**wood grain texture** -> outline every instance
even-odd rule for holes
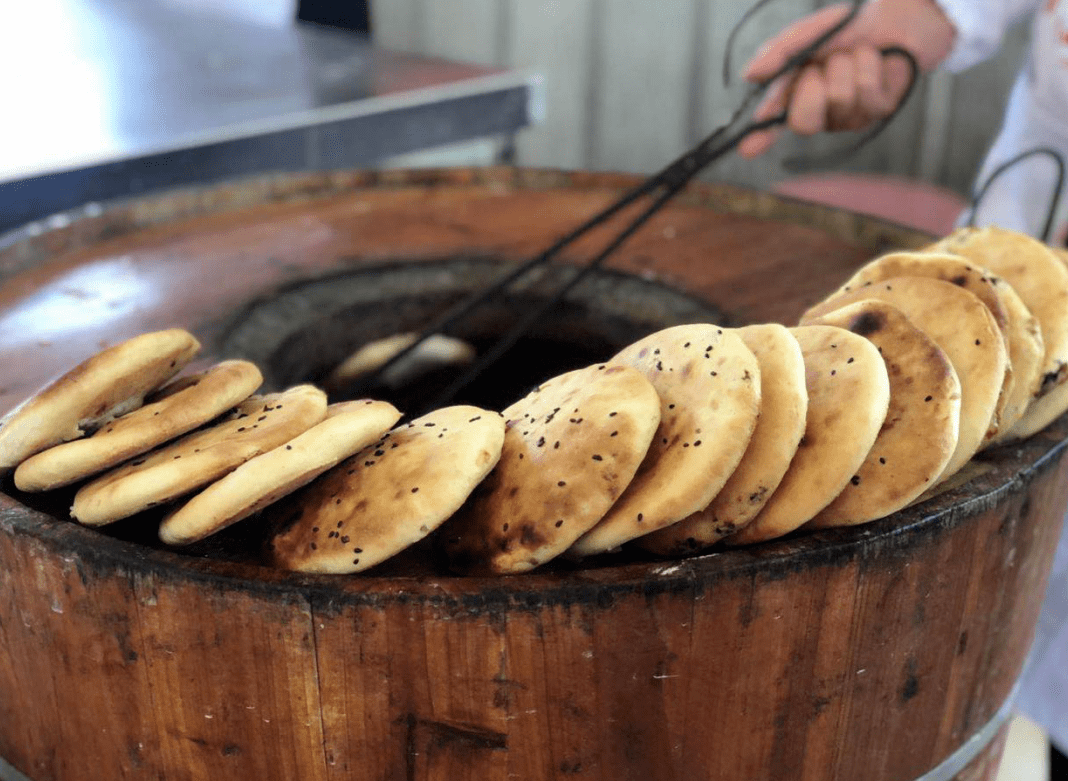
[[[562,566],[520,577],[462,579],[415,572],[348,578],[297,575],[137,546],[61,520],[64,496],[29,507],[4,482],[0,498],[0,755],[37,781],[109,778],[512,779],[913,779],[941,762],[993,716],[1012,690],[1029,647],[1068,496],[1067,422],[1061,421],[1026,443],[985,452],[972,480],[887,520],[674,562],[611,563],[575,571]],[[459,254],[522,258],[632,183],[630,177],[504,170],[284,176],[125,204],[43,235],[16,237],[0,249],[0,410],[10,406],[85,349],[164,323],[190,327],[212,352],[234,311],[293,282],[393,259],[413,262]],[[789,319],[886,246],[915,246],[926,237],[863,218],[722,186],[695,185],[620,253],[617,268],[651,274],[716,303],[740,322]],[[1000,748],[995,742],[959,779],[988,779]],[[585,258],[593,245],[582,245],[569,259]]]

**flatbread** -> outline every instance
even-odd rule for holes
[[[917,277],[902,277],[874,284],[839,298],[840,305],[867,298],[884,301],[897,307],[947,354],[958,376],[961,386],[961,415],[957,446],[941,479],[948,477],[970,459],[985,441],[990,441],[998,431],[998,422],[994,418],[1008,362],[1004,341],[989,310],[971,293],[953,284],[936,279]]]
[[[961,400],[960,383],[949,359],[931,338],[910,322],[898,308],[884,302],[868,300],[848,305],[812,322],[841,327],[866,338],[877,347],[886,365],[890,384],[890,401],[886,418],[868,455],[840,495],[809,522],[807,527],[822,528],[860,524],[888,515],[906,506],[936,482],[951,458],[958,438]]]
[[[1014,288],[1040,325],[1044,344],[1043,375],[1039,396],[1068,380],[1068,271],[1045,244],[1029,236],[997,227],[961,228],[930,248],[961,255],[1001,276]]]
[[[176,392],[165,392],[160,400],[152,402],[111,422],[91,436],[55,446],[36,455],[21,464],[15,472],[15,484],[21,490],[30,492],[49,490],[74,483],[112,467],[192,430],[223,414],[248,397],[262,384],[262,375],[255,365],[246,360],[223,361],[205,372],[182,379],[182,389]]]
[[[841,328],[814,324],[790,329],[800,346],[804,357],[808,398],[805,435],[783,479],[762,510],[748,525],[723,540],[728,545],[746,544],[775,538],[794,530],[811,519],[841,493],[867,456],[885,419],[889,404],[889,381],[884,363],[876,347],[866,339]]]
[[[838,291],[827,298],[818,308],[826,313],[842,295],[873,283],[904,276],[928,277],[952,283],[974,294],[989,310],[1006,342],[1010,367],[994,414],[999,423],[999,432],[1005,432],[1021,418],[1028,405],[1040,389],[1043,374],[1044,346],[1038,321],[1022,301],[1012,286],[990,271],[961,256],[942,252],[895,252],[880,257],[863,266]],[[999,439],[996,434],[990,443]]]
[[[713,544],[729,534],[745,526],[758,514],[782,480],[804,434],[808,404],[803,356],[798,342],[786,327],[776,324],[762,324],[743,327],[735,331],[757,359],[761,378],[761,399],[759,416],[751,439],[740,462],[724,486],[706,508],[677,523],[636,540],[637,546],[659,555],[670,556],[688,554]]]
[[[252,397],[241,403],[231,415],[212,427],[193,433],[105,474],[82,487],[75,496],[71,514],[81,523],[94,526],[109,523],[181,497],[220,478],[250,459],[287,442],[324,419],[327,405],[325,393],[313,386],[299,385],[280,393]]]
[[[288,442],[249,460],[195,496],[163,520],[159,530],[160,540],[171,545],[186,545],[205,538],[251,515],[305,485],[340,462],[375,442],[400,419],[401,413],[389,403],[371,400],[357,400],[328,406],[326,419],[300,434]]]
[[[44,388],[0,420],[0,474],[15,467],[27,458],[52,446],[81,437],[141,405],[145,395],[162,385],[188,363],[200,349],[200,343],[189,333],[181,329],[170,329],[140,335],[94,355]]]
[[[440,367],[470,364],[476,356],[476,348],[461,339],[434,333],[405,357],[385,371],[380,379],[383,385],[396,387],[413,381],[420,376]],[[329,391],[346,389],[358,380],[378,370],[396,355],[413,344],[419,335],[415,333],[400,333],[371,342],[362,346],[335,368],[326,379],[325,386]]]
[[[1030,437],[1045,428],[1068,410],[1068,381],[1057,386],[1038,398],[1033,400],[1023,416],[999,442],[1010,442]]]
[[[273,511],[281,521],[270,547],[273,560],[278,566],[297,571],[344,574],[363,571],[420,541],[453,515],[499,460],[505,436],[505,421],[499,414],[470,406],[453,406],[437,410],[396,429],[278,505]]]
[[[697,324],[665,328],[627,347],[609,361],[609,366],[628,365],[640,370],[652,384],[660,398],[660,423],[647,453],[630,484],[604,517],[570,547],[569,553],[579,556],[596,555],[619,547],[625,543],[675,523],[706,507],[734,472],[750,440],[760,411],[761,379],[758,361],[737,333],[713,325]]]
[[[640,371],[629,366],[600,364],[554,377],[504,411],[507,425],[501,461],[464,507],[440,532],[453,570],[468,573],[517,573],[531,570],[565,551],[608,512],[632,479],[648,449],[660,421],[660,401],[653,386]]]
[[[1068,411],[1068,382],[1056,386],[1040,397],[1033,400],[1023,416],[1004,437],[1006,441],[1026,438],[1040,431]],[[1068,267],[1068,251],[1057,248],[1051,248],[1055,256]]]

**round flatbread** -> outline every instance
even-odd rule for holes
[[[357,400],[329,405],[326,419],[287,442],[247,461],[188,501],[180,508],[165,518],[159,529],[159,537],[165,544],[186,545],[205,538],[247,517],[307,484],[340,462],[375,442],[400,419],[401,413],[385,401]]]
[[[453,515],[499,460],[505,436],[505,421],[499,414],[470,406],[453,406],[436,410],[392,431],[310,485],[284,500],[273,511],[279,519],[279,528],[269,547],[274,562],[283,568],[307,572],[343,574],[363,571],[420,541]]]
[[[706,508],[670,526],[636,540],[637,546],[659,555],[672,556],[692,553],[716,542],[746,525],[758,514],[782,480],[805,432],[807,404],[804,361],[798,342],[786,327],[776,324],[763,324],[744,327],[734,331],[757,358],[761,380],[761,399],[759,416],[752,437],[738,466],[719,492]]]
[[[1039,398],[1033,400],[1023,416],[1004,437],[1006,441],[1026,438],[1040,431],[1068,411],[1068,381],[1053,388]],[[1068,251],[1057,248],[1051,248],[1055,256],[1068,267]]]
[[[123,414],[140,407],[145,396],[162,385],[184,367],[199,352],[200,344],[190,333],[181,329],[171,329],[140,335],[94,355],[44,388],[0,420],[0,474],[15,467],[31,456],[55,445],[82,437]]]
[[[104,426],[91,436],[55,446],[28,459],[15,470],[15,482],[18,489],[29,492],[50,490],[77,482],[137,456],[176,437],[183,435],[219,416],[250,396],[262,383],[262,375],[255,365],[246,360],[225,361],[206,371],[181,380],[181,389],[173,393],[164,387],[159,401],[152,401]]]
[[[744,341],[731,330],[703,323],[663,329],[623,349],[608,364],[631,366],[642,372],[660,397],[660,424],[645,457],[625,491],[602,519],[571,546],[569,552],[581,557],[610,551],[634,539],[677,522],[706,507],[733,474],[751,438],[760,409],[761,381],[759,363]]]
[[[1014,289],[1040,324],[1044,346],[1043,373],[1040,396],[1068,379],[1068,271],[1046,245],[1030,236],[997,227],[960,228],[929,248],[958,254],[1004,278]]]
[[[859,524],[886,516],[906,506],[937,481],[951,458],[958,438],[961,398],[960,383],[949,359],[933,340],[917,327],[896,307],[881,301],[860,301],[825,315],[812,323],[841,327],[866,338],[877,347],[886,365],[890,384],[890,398],[887,416],[869,453],[841,494],[810,521],[806,526],[820,528]]]
[[[999,443],[1019,440],[1029,437],[1045,428],[1068,410],[1068,381],[1057,386],[1038,398],[1033,400],[1023,416],[1003,437],[999,437]]]
[[[819,305],[819,312],[830,311],[841,297],[864,286],[898,277],[928,277],[952,283],[974,294],[989,310],[1005,340],[1010,366],[995,412],[1000,432],[1007,432],[1020,418],[1041,387],[1043,372],[1044,346],[1038,321],[1022,301],[1012,286],[990,271],[961,256],[942,252],[895,252],[880,257],[863,266],[836,292]],[[817,317],[818,312],[804,317]],[[999,439],[996,434],[991,443]]]
[[[507,425],[501,461],[460,512],[440,532],[453,570],[469,573],[518,573],[533,569],[567,550],[578,538],[597,523],[626,489],[648,450],[660,420],[660,401],[654,388],[641,372],[629,366],[601,364],[570,372],[551,379],[504,411]]]
[[[876,347],[865,338],[838,327],[816,325],[791,328],[804,356],[808,402],[805,434],[785,476],[760,513],[745,527],[723,540],[728,545],[746,544],[775,538],[794,530],[811,519],[841,493],[867,456],[885,419],[889,404],[889,380],[884,363]]]
[[[472,345],[460,339],[440,334],[433,334],[411,352],[383,373],[380,382],[386,386],[397,387],[414,381],[420,376],[442,367],[470,364],[474,359],[477,352]],[[401,333],[373,341],[362,346],[334,369],[325,381],[326,390],[330,391],[346,389],[358,380],[378,370],[396,355],[413,344],[419,336],[415,333]]]
[[[968,461],[982,445],[997,433],[998,425],[994,417],[1007,368],[1008,359],[1004,341],[989,310],[971,293],[953,284],[932,278],[902,277],[870,285],[839,298],[840,305],[866,299],[885,301],[897,307],[947,354],[961,384],[961,413],[957,447],[940,480],[949,477]]]
[[[325,393],[309,385],[299,385],[280,393],[252,397],[241,403],[232,414],[212,427],[193,433],[105,474],[82,487],[75,495],[71,515],[85,525],[103,525],[181,497],[220,478],[250,459],[287,442],[324,419],[327,405]]]

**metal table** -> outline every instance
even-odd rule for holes
[[[511,134],[529,123],[537,110],[536,79],[525,74],[379,50],[360,36],[310,25],[262,26],[205,12],[206,5],[171,0],[38,0],[6,7],[0,34],[0,71],[6,118],[0,125],[0,231],[80,205],[192,183],[203,183],[272,171],[317,170],[372,166],[390,156],[468,139]]]

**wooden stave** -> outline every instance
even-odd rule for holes
[[[345,643],[346,628],[358,619],[365,623],[391,611],[399,611],[398,624],[410,623],[410,612],[418,606],[425,627],[432,627],[447,640],[457,636],[456,626],[463,627],[461,634],[469,633],[487,638],[487,646],[502,622],[506,631],[504,645],[519,657],[529,644],[525,640],[534,633],[532,617],[540,611],[560,611],[579,602],[594,610],[628,609],[640,620],[639,603],[657,605],[657,614],[682,616],[701,600],[685,599],[685,595],[697,596],[693,589],[742,583],[748,578],[767,577],[770,583],[780,583],[797,573],[791,569],[802,558],[808,566],[815,567],[821,556],[845,556],[834,561],[851,566],[867,561],[884,561],[895,551],[914,551],[925,534],[960,535],[972,530],[958,545],[980,545],[979,527],[988,530],[1001,513],[1008,513],[1003,520],[1013,517],[1013,501],[1025,504],[1027,495],[1049,497],[1042,503],[1047,513],[1019,512],[1013,524],[1034,554],[1022,557],[1029,565],[1014,595],[1024,609],[1003,617],[1009,627],[1008,640],[1003,639],[985,650],[998,665],[998,674],[984,700],[973,708],[965,724],[951,724],[921,764],[930,768],[940,755],[952,752],[952,742],[995,712],[1009,692],[1023,664],[1023,652],[1030,642],[1061,516],[1049,509],[1063,506],[1068,499],[1054,487],[1063,483],[1063,426],[1057,423],[1049,432],[1020,447],[1012,464],[999,462],[980,482],[986,480],[985,489],[976,494],[974,483],[967,492],[957,489],[926,504],[920,515],[905,514],[896,520],[913,519],[896,529],[891,522],[879,522],[863,529],[837,533],[824,533],[764,547],[757,552],[741,551],[703,557],[678,565],[637,565],[562,577],[570,583],[561,591],[560,575],[535,575],[523,577],[519,588],[500,590],[498,581],[436,581],[432,583],[403,583],[404,593],[397,593],[397,584],[351,583],[339,589],[335,581],[261,572],[245,572],[216,562],[176,563],[174,554],[121,547],[125,543],[80,545],[88,540],[72,540],[70,536],[92,534],[75,526],[58,523],[12,504],[8,497],[0,497],[0,527],[5,531],[3,559],[12,564],[4,569],[8,582],[0,591],[9,597],[1,614],[4,627],[15,627],[29,616],[51,619],[58,615],[85,614],[87,622],[80,634],[75,632],[67,645],[56,647],[51,657],[77,661],[84,648],[90,649],[107,622],[87,604],[88,596],[78,601],[79,588],[111,591],[117,600],[139,605],[143,600],[173,600],[175,604],[216,604],[207,595],[223,595],[224,603],[251,606],[253,615],[278,609],[279,601],[289,609],[276,618],[283,623],[302,620],[314,631],[314,620],[319,620],[324,638],[332,633]],[[24,714],[36,710],[30,706],[19,716],[28,733],[18,739],[0,736],[0,755],[6,756],[35,778],[79,778],[79,765],[99,775],[103,761],[112,777],[139,777],[151,771],[164,770],[168,778],[188,773],[198,777],[192,769],[217,770],[220,762],[229,762],[236,778],[248,773],[267,778],[265,773],[296,770],[297,766],[276,757],[241,767],[237,758],[257,754],[269,758],[271,745],[287,745],[284,736],[258,732],[245,738],[257,742],[255,749],[239,741],[198,743],[196,739],[190,742],[194,749],[170,737],[188,730],[192,717],[178,725],[167,718],[178,717],[155,705],[151,716],[158,721],[154,735],[127,735],[123,752],[110,742],[95,743],[88,733],[98,722],[84,728],[66,725],[51,745],[39,735],[55,735],[47,718],[30,725]],[[487,772],[476,777],[493,778],[495,771],[529,771],[535,766],[512,760],[500,762],[500,731],[462,721],[453,713],[425,718],[413,708],[394,713],[383,739],[391,748],[381,755],[392,757],[392,762],[379,768],[388,778],[392,774],[412,774],[423,778],[422,767],[413,762],[413,745],[416,759],[427,756],[417,750],[421,745],[441,748],[443,753],[432,760],[438,770],[473,772],[472,756],[461,756],[462,766],[453,764],[455,751],[488,757]],[[615,768],[565,757],[548,771],[562,775],[623,778],[642,770],[636,777],[670,777],[666,775],[645,775],[645,771],[680,771],[679,777],[697,777],[691,773],[709,766],[692,758],[698,754],[686,754],[688,765],[683,768],[671,760],[673,748],[667,751],[662,744],[646,752],[635,762],[623,744],[611,756],[627,759]],[[53,691],[49,698],[58,702],[60,689],[70,691],[93,679],[89,670],[81,669],[47,687],[49,665],[42,663],[33,668],[35,644],[23,645],[22,658],[29,669],[37,669],[39,686],[19,687],[14,662],[5,669],[9,683],[2,690],[10,693],[3,701],[33,703],[38,692]],[[136,668],[144,655],[129,658],[138,652],[129,641],[122,641],[117,633],[113,645],[99,646],[92,653],[112,662],[109,670]],[[329,764],[328,751],[322,751],[323,741],[312,738],[301,745],[320,747],[320,752],[297,752],[311,764],[300,766],[301,775],[312,777],[347,777]],[[32,582],[36,578],[53,579],[53,592],[66,594],[73,602],[34,603],[28,593],[17,594],[16,582]],[[153,688],[145,683],[153,674],[128,670],[119,675],[140,676],[142,696],[133,698],[137,704],[153,700],[153,693],[169,679],[165,673]],[[192,672],[210,668],[211,655],[185,648],[181,654]],[[885,767],[883,775],[871,774],[870,761],[862,768],[868,778],[914,778],[913,767]],[[96,757],[94,767],[86,768],[78,756],[64,756],[60,746],[78,745],[83,757]],[[163,627],[151,624],[138,628],[142,644],[160,641],[156,635]],[[669,570],[676,566],[677,578],[657,579],[655,588],[650,586],[650,575],[654,567]],[[567,637],[573,623],[569,613],[566,621],[561,617],[549,627]],[[627,178],[593,176],[587,179],[580,175],[576,180],[627,183]],[[43,622],[38,626],[52,636],[63,635],[62,627]],[[614,660],[616,674],[628,672],[634,660]],[[619,638],[609,637],[601,640],[600,648],[617,648]],[[343,669],[336,658],[324,657],[319,664]],[[537,737],[538,729],[520,720],[519,728]],[[192,703],[184,715],[204,709],[205,702]],[[98,681],[97,692],[116,690],[105,681]],[[319,713],[349,712],[347,708],[319,708]],[[55,571],[46,575],[41,572],[42,561],[50,563]],[[822,777],[809,767],[800,777]],[[54,765],[41,765],[42,757],[54,757]],[[516,626],[517,637],[507,635],[508,627]],[[1003,612],[1014,600],[998,602]],[[426,181],[426,175],[412,175],[412,181]],[[169,638],[170,646],[181,640],[180,634]],[[93,701],[88,689],[79,700]],[[123,725],[108,723],[110,731],[122,729]],[[596,736],[590,731],[586,743],[596,743]],[[347,743],[345,757],[357,752]],[[858,777],[849,775],[842,765],[840,778]],[[227,716],[234,725],[242,724],[239,718]],[[857,750],[857,756],[870,756],[872,752]],[[467,649],[469,640],[453,642]],[[1022,470],[1012,471],[1017,463],[1026,464]],[[433,700],[428,689],[424,706]],[[542,761],[531,755],[526,761],[536,763]],[[786,751],[779,763],[791,760]],[[875,588],[875,582],[868,580],[865,588]],[[195,624],[195,612],[185,618]],[[826,753],[830,750],[825,744],[817,750]],[[359,649],[373,655],[373,644],[367,649]],[[938,574],[929,567],[927,578]],[[141,614],[151,604],[140,604]],[[131,748],[136,742],[143,747],[135,751]],[[1022,498],[1018,492],[1024,490],[1031,491]],[[535,771],[532,777],[549,777]],[[506,693],[500,695],[504,703],[510,695]],[[63,628],[70,620],[59,619]],[[160,590],[162,583],[173,591]],[[29,600],[18,609],[19,600]],[[187,628],[195,636],[195,625]],[[655,680],[675,680],[667,676]],[[592,635],[598,638],[596,624]],[[125,697],[126,708],[133,707]],[[602,689],[607,685],[598,677]]]

